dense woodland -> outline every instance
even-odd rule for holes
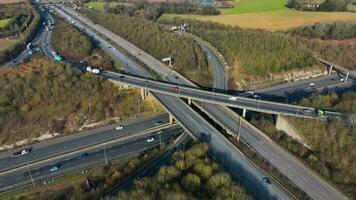
[[[308,165],[343,191],[352,199],[356,198],[356,193],[354,189],[356,184],[356,151],[355,147],[356,143],[356,122],[351,123],[338,120],[333,120],[327,121],[303,119],[289,118],[310,147],[310,149],[295,141],[282,132],[278,132],[275,128],[272,117],[267,115],[261,115],[252,119],[252,123],[265,132],[269,137],[277,142],[301,159]],[[332,94],[328,96],[315,96],[301,101],[302,105],[315,107],[314,106],[332,109],[350,113],[356,113],[356,92],[350,92],[339,96]]]
[[[311,39],[333,40],[342,40],[350,38],[356,37],[356,22],[352,21],[337,21],[335,22],[322,22],[311,25],[308,25],[296,28],[289,31],[287,32],[298,36],[305,37]]]
[[[12,25],[3,29],[0,29],[0,37],[15,37],[17,40],[15,44],[6,49],[0,50],[0,64],[1,64],[10,60],[12,56],[10,55],[15,55],[22,51],[26,46],[26,44],[30,42],[37,29],[38,25],[40,21],[40,15],[33,6],[27,3],[22,4],[12,4],[4,5],[2,4],[0,9],[5,8],[3,11],[7,12],[6,8],[11,7],[13,8],[9,9],[9,15],[18,13],[18,16],[15,21]],[[29,14],[26,16],[21,14],[22,12]],[[8,14],[2,14],[5,16]],[[23,24],[17,24],[21,22]]]
[[[128,192],[120,192],[117,198],[113,199],[124,200],[137,200],[141,199],[154,200],[163,200],[167,199],[172,200],[189,200],[201,199],[232,200],[244,200],[253,199],[242,186],[234,182],[228,174],[224,172],[220,166],[209,158],[207,154],[208,146],[205,144],[196,144],[186,152],[180,151],[174,154],[170,165],[161,167],[156,175],[151,178],[145,178],[135,181],[134,189]]]
[[[91,123],[111,117],[116,117],[120,120],[145,114],[161,111],[161,108],[153,100],[143,101],[141,100],[139,91],[135,89],[126,89],[120,90],[111,83],[88,73],[84,75],[73,70],[71,66],[61,64],[42,59],[36,59],[18,68],[7,71],[1,72],[0,77],[0,138],[1,144],[14,142],[23,139],[36,137],[47,132],[65,134],[76,132],[78,128],[84,123]]]
[[[158,19],[161,15],[165,13],[188,14],[211,15],[217,15],[221,13],[217,8],[205,5],[193,3],[188,1],[166,2],[151,2],[139,0],[134,1],[129,1],[129,3],[119,3],[114,6],[109,5],[111,4],[106,4],[105,11],[110,13],[117,14],[125,15],[133,17],[133,16],[138,17],[143,17],[150,20],[154,20]]]
[[[204,22],[196,20],[177,18],[162,18],[159,22],[167,24],[179,24],[185,22],[189,24],[188,31],[193,33],[198,36],[211,43],[221,52],[226,59],[229,65],[239,69],[239,74],[267,77],[269,73],[283,72],[283,71],[310,66],[315,63],[313,57],[299,41],[294,37],[287,36],[281,33],[274,33],[262,30],[255,30],[243,29],[236,27],[227,26],[222,24],[211,22]]]
[[[305,11],[324,11],[328,12],[343,11],[347,11],[356,12],[356,0],[288,0],[287,5],[287,7]]]
[[[172,56],[174,60],[173,66],[175,70],[179,72],[184,76],[197,83],[203,85],[211,85],[211,77],[209,69],[209,65],[206,57],[200,48],[197,46],[192,38],[185,36],[180,36],[174,33],[169,32],[164,28],[158,24],[141,18],[136,18],[118,15],[109,14],[86,10],[85,14],[94,21],[100,24],[124,38],[133,43],[140,48],[146,51],[160,61],[163,57]]]
[[[90,39],[74,28],[69,24],[62,20],[63,19],[56,18],[56,25],[54,29],[52,40],[54,46],[60,55],[62,55],[66,58],[72,60],[79,61],[86,57],[90,56],[94,48],[94,46],[90,40]]]

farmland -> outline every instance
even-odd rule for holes
[[[312,24],[317,22],[343,20],[356,20],[356,13],[342,12],[306,12],[293,10],[289,9],[284,6],[286,2],[285,0],[236,0],[234,3],[236,7],[227,9],[221,9],[222,14],[217,16],[184,15],[179,15],[179,16],[197,19],[199,20],[219,22],[228,25],[237,26],[256,29],[260,28],[273,31],[280,30],[284,30],[308,24]],[[173,14],[165,14],[161,17],[166,17],[177,16]]]
[[[105,5],[108,3],[104,2],[96,1],[98,2],[90,2],[85,4],[90,8],[100,11],[103,11],[105,7]],[[116,6],[117,5],[119,4],[116,2],[111,2],[109,5],[112,7]]]

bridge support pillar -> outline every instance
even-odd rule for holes
[[[188,105],[191,105],[191,98],[188,98]]]
[[[347,73],[344,81],[345,83],[347,81],[349,74],[350,73]]]
[[[169,115],[169,124],[173,124],[174,120],[172,116],[173,115]]]
[[[242,117],[245,118],[246,116],[246,114],[247,110],[245,109],[243,109]]]
[[[142,89],[141,90],[141,96],[142,100],[145,100],[148,94],[148,92],[146,90]]]
[[[330,76],[332,71],[333,66],[331,65],[330,64],[328,71],[328,76]]]

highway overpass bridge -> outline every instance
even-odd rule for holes
[[[202,89],[185,86],[169,83],[157,81],[150,79],[129,75],[107,71],[102,71],[100,74],[102,77],[121,82],[125,84],[154,92],[165,94],[188,99],[188,104],[193,100],[197,100],[203,102],[243,109],[245,114],[247,109],[248,110],[273,114],[279,114],[299,117],[308,118],[320,118],[315,112],[315,108],[287,104],[274,102],[258,99],[249,98],[217,92],[207,91]],[[346,114],[330,111],[326,111],[323,117],[344,117]]]
[[[328,75],[330,75],[333,69],[334,69],[340,73],[344,75],[345,75],[345,77],[343,81],[346,82],[349,77],[356,78],[356,72],[352,70],[350,70],[344,67],[331,62],[319,57],[315,55],[315,58],[321,63],[327,66],[328,68]]]

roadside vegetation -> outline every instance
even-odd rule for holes
[[[83,10],[84,13],[95,22],[102,25],[115,33],[131,42],[143,50],[146,51],[157,59],[160,60],[165,57],[171,56],[174,60],[173,67],[177,71],[189,79],[199,84],[206,86],[211,86],[211,76],[209,68],[209,64],[206,57],[200,48],[195,43],[193,39],[184,35],[180,36],[167,30],[157,23],[140,18],[128,17],[126,16],[109,14],[87,10]]]
[[[243,200],[254,198],[239,184],[235,183],[227,173],[225,173],[221,167],[207,155],[208,147],[206,144],[197,144],[192,146],[187,152],[179,151],[173,155],[171,162],[168,166],[162,166],[154,177],[150,178],[144,178],[134,181],[135,185],[133,189],[127,192],[120,192],[117,197],[112,199],[128,200],[137,199],[154,199],[158,200],[163,199],[218,199],[216,200],[235,199]]]
[[[309,148],[299,143],[288,136],[283,132],[277,131],[274,125],[272,117],[267,115],[258,115],[252,119],[252,123],[259,128],[271,138],[296,156],[313,169],[321,176],[336,186],[353,200],[356,196],[354,188],[356,181],[356,153],[355,149],[356,141],[356,125],[355,121],[351,122],[347,122],[335,119],[326,121],[305,119],[288,117],[288,119],[296,128],[304,140],[310,147]],[[326,96],[319,95],[302,100],[300,104],[307,106],[313,106],[327,108],[349,113],[356,113],[356,92],[349,92],[339,96],[333,94]]]
[[[194,3],[187,1],[160,2],[153,2],[137,0],[130,0],[132,1],[112,2],[90,2],[85,4],[90,8],[97,10],[115,14],[119,14],[128,16],[133,17],[142,17],[151,20],[155,20],[160,17],[164,13],[190,14],[209,15],[217,15],[221,13],[217,8],[210,6]]]
[[[42,184],[42,182],[36,183],[36,188],[29,186],[0,194],[0,199],[5,200],[42,200],[57,199],[66,200],[75,199],[86,200],[99,199],[105,191],[109,189],[121,181],[122,181],[129,175],[141,166],[160,154],[163,148],[155,148],[145,152],[141,155],[129,158],[125,158],[111,162],[106,166],[103,165],[99,166],[95,166],[79,172],[72,173],[61,177],[57,177],[53,183]],[[85,171],[89,171],[84,174],[82,172]]]
[[[313,56],[306,49],[295,37],[291,37],[281,33],[273,33],[268,31],[243,29],[212,22],[203,22],[196,20],[189,20],[181,18],[172,18],[170,19],[160,19],[159,23],[174,25],[182,23],[188,23],[189,25],[188,31],[196,35],[209,42],[220,51],[227,61],[228,65],[232,67],[232,71],[230,74],[230,83],[234,84],[234,79],[243,79],[248,81],[254,77],[261,77],[268,78],[271,73],[278,73],[294,69],[298,69],[312,66],[315,62]],[[234,85],[230,85],[230,88],[234,89]]]
[[[12,16],[11,18],[3,19],[0,20],[0,29],[3,28],[5,28],[12,23],[13,19]]]
[[[78,62],[86,57],[90,56],[94,48],[94,46],[88,37],[83,34],[62,19],[56,18],[56,23],[53,34],[52,41],[54,46],[58,53],[68,59],[73,60]]]
[[[24,49],[35,33],[40,20],[40,15],[33,6],[29,3],[17,3],[15,4],[1,4],[0,9],[0,19],[6,19],[13,18],[8,24],[0,29],[0,43],[4,43],[4,40],[10,39],[13,41],[17,40],[13,44],[9,45],[5,48],[2,46],[0,49],[0,64],[4,63],[8,61],[13,57]]]
[[[0,138],[1,144],[11,144],[14,142],[25,139],[30,139],[48,133],[70,134],[77,132],[79,127],[83,125],[113,118],[117,121],[135,117],[146,114],[150,114],[163,111],[155,100],[151,99],[142,102],[139,90],[131,88],[127,89],[120,89],[112,83],[88,73],[82,74],[76,71],[69,65],[65,65],[44,59],[34,59],[33,61],[18,68],[6,71],[0,72]]]

